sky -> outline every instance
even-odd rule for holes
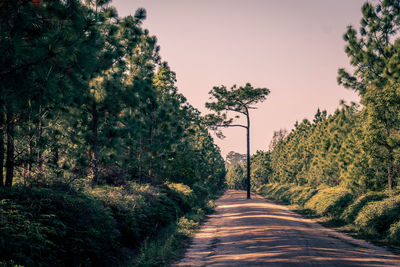
[[[361,16],[361,7],[366,0],[193,0],[114,0],[112,4],[116,7],[120,17],[132,14],[140,7],[147,9],[147,18],[142,26],[158,38],[162,60],[167,61],[172,70],[176,72],[178,89],[192,105],[204,114],[208,112],[204,105],[209,99],[208,93],[213,87],[223,85],[230,87],[235,84],[241,86],[249,82],[255,87],[268,88],[271,92],[266,101],[257,105],[258,109],[251,112],[251,153],[261,150],[267,150],[274,131],[283,128],[291,131],[296,121],[301,121],[305,118],[312,120],[318,108],[332,113],[339,105],[340,100],[359,102],[357,94],[337,84],[337,72],[340,67],[349,68],[349,60],[344,51],[345,43],[342,37],[348,25],[359,28]],[[236,127],[223,130],[226,139],[214,138],[224,157],[231,151],[246,153],[246,140],[245,129]]]

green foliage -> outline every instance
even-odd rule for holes
[[[387,193],[381,192],[369,192],[365,194],[360,196],[351,204],[346,208],[341,217],[347,222],[349,223],[353,223],[361,209],[370,202],[383,200],[383,199],[388,197]]]
[[[322,189],[317,193],[309,200],[305,203],[304,207],[310,209],[314,211],[320,215],[329,215],[336,216],[340,215],[346,207],[350,204],[353,199],[353,195],[345,189],[341,187],[334,187]]]
[[[185,248],[182,244],[185,244],[188,238],[192,237],[198,227],[200,222],[205,218],[205,215],[214,211],[215,206],[214,201],[210,200],[208,201],[204,201],[198,202],[196,206],[192,207],[192,210],[184,216],[177,219],[175,223],[172,223],[159,231],[155,238],[146,241],[141,245],[139,254],[135,259],[133,263],[134,266],[167,266],[173,260],[180,256]]]
[[[200,112],[190,105],[176,87],[176,75],[160,57],[157,39],[141,26],[146,14],[145,9],[138,9],[134,16],[119,17],[109,0],[95,1],[64,0],[44,1],[35,8],[30,1],[17,1],[5,0],[0,3],[0,53],[4,55],[0,60],[0,103],[0,252],[0,262],[25,265],[86,266],[116,266],[136,252],[143,242],[152,239],[164,228],[194,209],[200,217],[212,209],[209,199],[224,189],[225,166],[220,151],[203,122]],[[193,218],[178,225],[183,229],[190,229]],[[15,188],[1,190],[4,185]]]
[[[319,189],[318,189],[311,187],[299,187],[298,192],[293,194],[291,203],[301,205],[299,206],[304,206],[306,202],[308,202],[314,195],[318,193]]]
[[[154,240],[147,241],[141,246],[139,254],[133,263],[133,266],[167,266],[174,259],[180,255],[183,250],[182,243],[186,241],[193,236],[194,232],[198,227],[199,223],[205,216],[204,212],[197,213],[195,212],[187,215],[188,216],[180,217],[175,223],[171,224],[160,231]],[[202,212],[201,208],[198,209]]]
[[[246,177],[245,175],[246,171],[243,165],[237,164],[234,165],[230,166],[229,165],[228,170],[226,176],[226,183],[228,188],[231,189],[238,189],[242,190],[246,189]]]
[[[387,237],[390,243],[397,245],[400,245],[400,221],[397,221],[391,225],[389,230],[388,237]]]
[[[12,189],[1,190],[1,204],[0,208],[1,215],[0,228],[2,260],[12,260],[21,265],[52,264],[59,266],[84,265],[106,265],[115,262],[115,250],[118,245],[117,240],[120,234],[116,227],[116,223],[109,209],[103,206],[100,202],[79,193],[68,193],[46,189],[33,189],[16,187]]]
[[[99,186],[92,188],[86,188],[83,192],[28,188],[16,186],[11,189],[0,189],[0,235],[1,239],[0,248],[5,254],[1,254],[0,261],[5,262],[14,262],[25,266],[36,265],[42,265],[73,266],[77,265],[94,266],[102,266],[117,265],[122,262],[130,261],[129,257],[140,247],[144,246],[151,240],[156,240],[179,218],[174,234],[179,240],[174,242],[173,248],[179,248],[183,237],[187,238],[192,233],[200,220],[207,214],[213,211],[214,205],[210,194],[203,198],[198,198],[194,191],[186,185],[169,183],[161,187],[157,187],[129,182],[124,187],[106,186]],[[122,253],[122,249],[131,253]]]
[[[352,74],[343,69],[339,69],[338,83],[357,91],[361,98],[361,102],[364,106],[363,113],[363,125],[361,129],[362,135],[359,141],[364,160],[358,163],[364,165],[358,170],[364,177],[365,182],[369,184],[369,179],[374,179],[373,186],[380,190],[385,181],[390,191],[395,181],[396,175],[399,171],[399,165],[395,164],[397,155],[395,151],[399,150],[399,144],[391,141],[397,139],[400,126],[399,114],[400,110],[398,86],[400,77],[399,61],[400,41],[398,37],[400,22],[400,1],[380,1],[376,3],[366,2],[362,8],[362,14],[361,25],[358,32],[350,25],[344,36],[346,43],[346,52],[354,69]],[[367,174],[363,169],[368,171]]]
[[[386,234],[386,232],[390,227],[390,225],[399,219],[400,209],[400,196],[395,196],[379,201],[374,201],[369,203],[362,208],[357,217],[355,221],[355,225],[359,228],[359,230],[367,234],[374,236],[378,236]]]
[[[246,154],[242,154],[232,151],[231,151],[227,154],[226,159],[226,163],[228,166],[237,164],[241,164],[245,162],[246,160]]]
[[[271,161],[269,152],[257,151],[256,154],[252,155],[251,158],[251,179],[252,183],[251,184],[252,188],[257,188],[266,183],[268,183],[269,179],[271,179],[272,174],[272,170],[270,164]]]
[[[303,207],[305,203],[313,197],[317,193],[319,189],[315,189],[311,187],[298,186],[294,184],[289,184],[269,183],[271,184],[266,184],[257,189],[257,193],[258,193],[271,199],[281,201],[290,204],[295,204]]]
[[[184,204],[190,207],[194,206],[197,199],[196,200],[196,196],[193,191],[190,187],[181,183],[177,184],[178,183],[167,183],[168,188],[175,193],[178,194]]]
[[[238,87],[235,85],[228,89],[225,86],[215,87],[209,92],[211,102],[206,102],[206,107],[216,113],[207,115],[205,118],[208,124],[211,128],[218,127],[222,127],[235,126],[231,123],[237,118],[230,116],[230,112],[239,113],[239,115],[245,115],[248,119],[249,109],[255,109],[251,105],[264,101],[270,92],[270,90],[266,88],[254,88],[248,83],[244,86]],[[242,125],[240,126],[245,128],[248,127],[248,123],[247,126]]]
[[[257,189],[257,192],[260,194],[267,196],[272,199],[286,202],[288,198],[284,197],[282,199],[281,194],[286,192],[291,188],[290,185],[286,184],[281,184],[275,183],[273,184],[266,184]]]
[[[300,185],[306,185],[316,186],[323,184],[334,186],[346,183],[345,175],[347,163],[343,162],[345,160],[344,153],[348,150],[344,145],[348,139],[353,128],[353,124],[357,119],[355,114],[356,106],[354,105],[348,106],[344,105],[341,110],[336,110],[334,114],[327,117],[325,110],[318,116],[318,120],[313,124],[306,120],[296,126],[288,136],[282,135],[279,141],[274,141],[273,149],[270,153],[270,166],[271,170],[270,181],[293,183]]]
[[[362,106],[354,103],[347,105],[342,101],[341,108],[336,110],[333,114],[327,116],[327,112],[318,109],[312,122],[306,119],[299,123],[295,123],[295,128],[287,135],[285,130],[276,131],[270,146],[270,165],[272,169],[272,174],[269,182],[290,183],[315,187],[322,185],[346,187],[354,193],[358,195],[371,191],[380,191],[386,188],[393,189],[398,183],[400,171],[399,146],[400,121],[399,76],[399,56],[400,40],[398,36],[399,29],[400,3],[396,1],[380,1],[373,3],[366,2],[362,8],[362,18],[359,32],[349,25],[344,37],[346,44],[346,52],[354,69],[352,75],[343,69],[339,70],[339,83],[358,92],[361,98]]]
[[[257,153],[251,156],[251,163],[252,167],[250,171],[251,187],[253,190],[259,187],[268,182],[272,174],[272,170],[270,166],[270,153],[268,152],[257,151]],[[229,189],[246,189],[246,184],[247,166],[246,162],[241,164],[228,165],[228,170],[226,176],[226,183]]]

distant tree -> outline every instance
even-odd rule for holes
[[[245,155],[247,154],[242,154],[232,151],[231,151],[227,154],[226,159],[227,166],[228,165],[241,164],[245,162],[247,156]]]
[[[271,92],[266,88],[254,88],[248,83],[242,87],[237,87],[235,84],[229,91],[225,86],[215,87],[209,92],[211,102],[206,103],[207,108],[214,112],[213,114],[208,114],[205,118],[206,123],[210,126],[211,129],[216,130],[221,127],[241,127],[246,129],[247,135],[247,198],[250,199],[250,115],[249,110],[257,108],[252,105],[265,100],[267,95]],[[234,120],[240,118],[240,115],[244,115],[246,119],[246,124],[233,124]],[[230,111],[237,114],[233,117],[229,116]],[[222,132],[217,132],[217,136],[223,137]]]
[[[325,118],[326,120],[327,112],[326,110],[325,110],[321,112],[319,108],[318,109],[315,115],[314,116],[313,122],[315,123],[319,123],[323,121]]]
[[[230,189],[234,189],[241,190],[245,189],[247,184],[246,182],[245,171],[245,166],[242,164],[236,164],[229,166],[227,171],[226,178],[227,187]]]
[[[253,182],[252,184],[253,188],[257,188],[269,182],[269,178],[270,178],[272,174],[271,161],[271,157],[270,159],[271,153],[269,152],[264,152],[259,150],[254,154],[252,155],[251,160],[252,164],[251,177]]]
[[[269,145],[269,151],[273,151],[280,141],[281,141],[288,135],[288,131],[285,129],[281,129],[277,131],[274,131],[272,139]]]

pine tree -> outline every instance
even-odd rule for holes
[[[246,129],[247,151],[247,198],[250,199],[250,173],[251,169],[250,164],[250,115],[249,111],[252,109],[257,109],[253,105],[266,99],[266,96],[270,93],[269,89],[263,88],[254,88],[248,83],[243,87],[238,88],[235,84],[229,91],[225,86],[215,87],[209,92],[212,102],[207,102],[206,107],[215,113],[214,114],[210,114],[205,117],[205,119],[212,129],[217,129],[220,127],[241,127]],[[246,124],[233,124],[234,119],[240,118],[240,114],[245,116]],[[233,118],[228,117],[228,112],[233,112],[239,115]],[[218,135],[222,137],[222,134]]]
[[[397,35],[400,28],[400,0],[383,0],[374,5],[368,2],[362,7],[363,16],[361,20],[361,26],[358,34],[350,25],[343,38],[347,42],[346,51],[355,72],[351,74],[343,69],[339,69],[338,83],[357,91],[361,97],[361,102],[364,106],[364,112],[366,124],[364,130],[365,138],[363,142],[363,150],[369,159],[370,167],[376,170],[372,176],[381,177],[385,173],[389,190],[393,188],[394,178],[399,172],[399,167],[394,165],[395,150],[397,150],[397,142],[390,141],[397,138],[397,133],[400,128],[400,121],[398,117],[400,110],[400,95],[398,91],[399,77],[399,39]]]

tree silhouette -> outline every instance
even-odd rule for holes
[[[225,86],[215,87],[209,92],[211,102],[207,102],[205,105],[208,109],[214,112],[205,116],[205,122],[211,129],[216,131],[218,137],[222,138],[224,137],[218,129],[221,127],[241,127],[246,129],[247,137],[247,198],[250,199],[250,116],[249,111],[252,109],[257,109],[253,105],[266,99],[266,97],[270,92],[270,90],[266,88],[254,88],[248,83],[243,87],[237,87],[235,84],[229,91]],[[235,119],[239,119],[241,115],[244,115],[246,119],[247,124],[234,123]],[[233,117],[229,116],[232,112],[237,114]]]

